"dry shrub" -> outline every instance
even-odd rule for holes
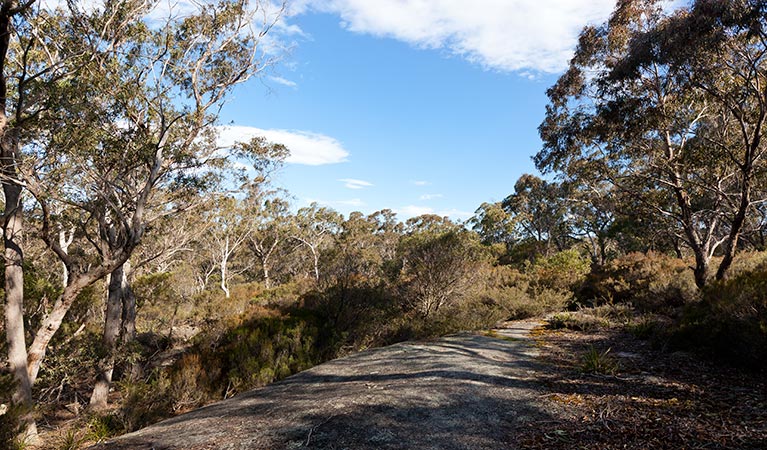
[[[158,370],[146,380],[132,381],[128,380],[117,383],[124,398],[120,409],[120,416],[125,428],[129,432],[157,422],[173,415],[173,399],[169,396],[170,379],[162,370]]]
[[[194,310],[195,313],[192,319],[198,322],[203,322],[210,323],[224,320],[241,315],[247,312],[250,305],[256,303],[261,303],[258,299],[264,292],[262,284],[257,282],[243,283],[230,286],[230,297],[226,297],[223,291],[218,290],[212,291],[206,291],[196,296],[194,300],[195,305]]]
[[[528,266],[525,271],[529,276],[532,283],[539,288],[548,289],[566,292],[578,287],[585,279],[590,270],[591,263],[590,259],[581,254],[575,249],[569,249],[546,257],[538,258],[535,263]]]
[[[547,327],[551,329],[566,329],[578,331],[593,331],[602,328],[608,327],[610,324],[608,320],[587,313],[583,311],[575,312],[563,312],[555,314],[549,318]]]
[[[168,395],[171,402],[171,408],[174,413],[184,412],[202,405],[211,397],[210,392],[211,379],[216,377],[217,368],[203,365],[200,355],[195,353],[190,353],[183,356],[174,366],[170,374],[170,383],[168,387]],[[208,372],[213,370],[214,374]]]
[[[251,303],[257,305],[264,305],[276,309],[287,309],[299,306],[302,297],[316,288],[316,282],[313,278],[301,277],[293,279],[289,282],[262,291],[255,297]]]
[[[576,305],[595,305],[615,303],[630,302],[639,309],[645,311],[659,311],[672,309],[696,301],[699,295],[688,261],[652,252],[646,253],[631,253],[616,259],[605,266],[589,274],[583,284],[576,292]]]
[[[503,316],[503,320],[515,320],[542,316],[552,312],[561,311],[572,298],[571,292],[563,287],[578,278],[565,276],[568,281],[554,282],[553,277],[557,271],[552,268],[554,264],[547,264],[538,268],[533,268],[524,273],[507,266],[494,267],[490,274],[487,287],[481,295],[482,304],[492,306]],[[568,268],[564,273],[574,275]]]
[[[671,336],[671,345],[686,348],[700,348],[713,355],[737,365],[756,369],[767,370],[767,264],[761,264],[753,271],[741,273],[724,281],[711,283],[703,292],[703,299],[700,303],[692,305],[686,311],[681,324]]]

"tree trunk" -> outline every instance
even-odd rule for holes
[[[30,384],[34,385],[42,362],[45,356],[49,342],[58,330],[66,314],[82,289],[100,279],[108,273],[106,267],[103,266],[90,272],[71,279],[70,283],[54,304],[51,310],[44,318],[36,333],[33,341],[29,348],[27,360],[27,371],[29,376]]]
[[[106,308],[104,332],[102,339],[102,349],[104,353],[99,363],[99,371],[90,400],[89,408],[96,411],[103,410],[107,408],[109,389],[111,384],[114,367],[116,346],[120,332],[122,315],[125,280],[124,265],[115,269],[110,275]]]
[[[136,335],[136,298],[131,286],[130,279],[130,263],[126,261],[124,271],[124,283],[122,287],[122,307],[121,330],[121,340],[123,345],[128,346],[135,341]],[[142,374],[142,369],[138,361],[129,361],[128,373],[131,380],[136,380],[140,378]]]
[[[733,261],[735,253],[737,249],[741,231],[745,222],[748,209],[751,204],[750,198],[751,188],[750,173],[745,173],[742,183],[741,194],[741,200],[737,211],[733,221],[731,227],[725,246],[723,258],[719,265],[716,275],[716,279],[720,280],[724,279]]]
[[[709,259],[700,249],[696,248],[694,250],[695,256],[695,260],[696,264],[694,268],[694,276],[695,282],[697,287],[701,289],[705,286],[708,280],[709,270]]]
[[[271,286],[271,279],[270,281],[268,262],[266,258],[262,258],[262,271],[264,279],[264,285],[268,290]]]
[[[224,258],[221,262],[221,280],[220,287],[225,294],[225,297],[228,298],[230,297],[230,292],[227,286],[226,278],[227,276],[227,262]]]
[[[318,284],[320,280],[319,267],[319,255],[317,251],[316,251],[314,247],[311,247],[313,258],[315,280]]]
[[[10,182],[3,182],[3,188],[5,199],[4,230],[5,296],[5,324],[6,338],[8,345],[8,363],[17,385],[12,400],[15,404],[23,405],[25,411],[22,420],[25,429],[24,434],[26,439],[34,440],[37,436],[36,424],[34,420],[33,409],[34,404],[31,390],[32,382],[27,371],[27,352],[25,338],[23,301],[24,297],[23,282],[23,253],[20,243],[23,226],[22,219],[21,186]],[[9,164],[6,159],[4,163],[4,171],[8,172]]]
[[[2,187],[5,198],[5,210],[3,214],[5,312],[5,329],[8,346],[8,364],[17,384],[12,400],[16,404],[23,405],[25,411],[21,419],[24,430],[22,437],[24,441],[33,441],[37,439],[37,431],[33,413],[34,404],[31,389],[33,382],[27,374],[27,356],[24,325],[23,256],[21,241],[23,226],[23,206],[21,198],[22,186],[14,181],[17,177],[17,166],[19,159],[18,132],[10,124],[10,119],[7,114],[7,91],[6,58],[10,45],[12,18],[16,13],[10,11],[10,2],[3,2],[0,14],[0,169],[3,175]]]
[[[67,253],[69,247],[72,243],[74,239],[74,229],[71,229],[68,236],[66,231],[64,230],[59,231],[59,245],[61,249],[65,253]],[[66,264],[62,261],[60,264],[62,268],[62,286],[65,287],[67,286],[69,279],[69,272]]]

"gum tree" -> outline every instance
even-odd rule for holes
[[[123,265],[138,246],[152,221],[181,207],[185,197],[205,184],[208,170],[222,163],[223,155],[215,145],[215,125],[219,109],[232,89],[272,65],[273,59],[261,50],[264,38],[281,16],[282,9],[271,11],[259,3],[231,0],[201,5],[190,15],[158,20],[154,1],[116,0],[86,9],[71,1],[66,10],[41,11],[29,30],[34,39],[29,51],[16,52],[15,64],[22,67],[57,63],[71,76],[39,78],[28,91],[18,89],[17,98],[36,98],[47,106],[35,115],[37,127],[26,132],[24,145],[19,147],[18,178],[39,204],[43,240],[68,269],[68,283],[46,314],[24,356],[24,371],[18,370],[16,359],[11,364],[22,387],[34,384],[52,337],[56,334],[67,311],[83,288],[111,273],[114,281],[122,280]],[[114,361],[115,342],[119,333],[122,302],[118,295],[109,295],[104,333],[104,353],[98,382],[90,403],[97,408],[105,404]],[[67,252],[59,243],[60,211],[77,218],[78,237]],[[242,145],[237,150],[241,156],[264,157],[259,146]],[[22,345],[16,337],[9,337],[12,347]]]
[[[698,0],[689,7],[665,14],[656,0],[621,0],[606,25],[585,28],[568,70],[548,92],[547,117],[539,129],[545,145],[536,157],[536,164],[542,171],[556,171],[571,179],[579,177],[579,168],[587,164],[616,189],[643,204],[645,210],[675,224],[670,232],[685,243],[695,257],[694,273],[697,286],[703,287],[711,276],[710,265],[714,255],[723,255],[715,274],[719,280],[727,274],[748,217],[765,198],[764,125],[767,108],[767,26],[765,2],[753,0]]]

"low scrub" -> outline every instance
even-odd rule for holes
[[[19,445],[16,439],[21,430],[19,419],[22,411],[20,407],[11,404],[11,399],[15,386],[12,375],[0,372],[0,448],[5,449],[19,448]]]
[[[652,252],[647,253],[631,253],[616,259],[589,274],[582,285],[575,291],[575,301],[570,308],[631,302],[639,311],[672,313],[674,309],[693,302],[700,297],[687,261]]]
[[[581,356],[581,369],[584,373],[610,375],[615,374],[619,368],[619,362],[610,354],[611,348],[601,351],[592,346]]]
[[[610,326],[610,323],[608,320],[594,316],[590,314],[579,311],[580,312],[567,312],[557,313],[548,319],[547,327],[551,329],[565,329],[577,331],[591,331]]]
[[[502,320],[517,320],[535,317],[541,317],[550,313],[562,311],[572,298],[572,293],[566,286],[575,281],[571,280],[564,282],[556,283],[549,279],[552,275],[551,267],[547,264],[543,266],[529,266],[524,273],[508,266],[501,266],[494,268],[490,275],[487,288],[480,295],[482,303],[491,307]],[[568,268],[565,272],[570,273]]]
[[[681,323],[670,335],[670,344],[675,347],[704,349],[707,353],[736,365],[759,370],[767,370],[767,266],[763,265],[755,270],[742,273],[727,280],[713,283],[704,290],[702,301],[687,308]]]

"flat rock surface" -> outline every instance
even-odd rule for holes
[[[511,322],[487,335],[463,333],[429,341],[403,343],[362,352],[325,363],[281,381],[161,422],[93,448],[102,449],[296,449],[301,448],[340,449],[515,449],[517,431],[541,421],[551,420],[549,413],[541,408],[536,374],[541,370],[534,358],[536,349],[528,335],[538,322]]]

